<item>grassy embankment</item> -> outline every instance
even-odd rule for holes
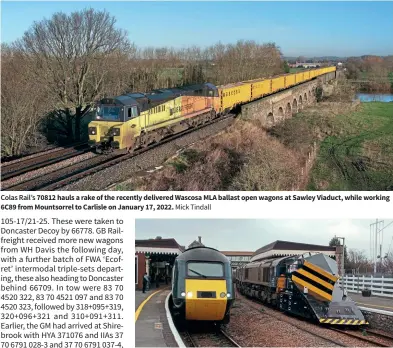
[[[308,189],[313,190],[393,190],[393,103],[372,102],[362,104],[359,110],[336,116],[333,120],[332,127],[338,129],[324,139],[321,144],[317,160],[311,173]]]
[[[188,149],[175,158],[168,160],[162,171],[146,176],[133,179],[126,184],[119,185],[116,189],[122,190],[291,190],[298,181],[311,146],[315,143],[321,147],[315,164],[309,176],[308,190],[385,190],[393,187],[393,103],[372,103],[362,104],[354,111],[351,102],[324,102],[311,107],[275,127],[267,133],[258,122],[238,120],[236,124],[223,133]]]

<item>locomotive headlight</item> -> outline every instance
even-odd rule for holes
[[[223,292],[221,294],[220,292],[220,297],[223,298],[227,295],[225,294],[227,293]]]
[[[120,128],[113,128],[112,131],[112,136],[120,136]]]
[[[226,293],[228,294],[226,295],[228,298],[232,296],[231,295],[230,293]]]
[[[192,292],[187,292],[187,296],[188,298],[192,298],[193,295]]]
[[[186,293],[185,295],[185,292],[182,292],[181,295],[183,297],[185,297]]]
[[[97,133],[97,128],[95,127],[89,127],[88,130],[88,134],[91,135],[96,135]]]

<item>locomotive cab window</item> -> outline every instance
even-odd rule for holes
[[[187,265],[187,276],[190,277],[200,277],[204,278],[211,277],[217,277],[221,278],[224,277],[224,268],[222,263],[212,262],[188,262]]]
[[[129,118],[133,118],[138,116],[138,110],[136,106],[132,106],[134,107],[129,107],[127,111],[127,117]]]

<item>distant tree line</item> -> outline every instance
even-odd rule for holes
[[[360,86],[362,90],[373,92],[393,92],[393,55],[384,57],[374,56],[365,56],[348,58],[345,64],[345,68],[347,69],[347,75],[348,79],[361,81],[365,80],[367,81]]]
[[[347,250],[347,246],[344,246],[344,265],[346,273],[359,274],[370,274],[374,272],[374,263],[368,259],[364,250],[352,249]],[[393,252],[390,252],[385,255],[380,255],[381,257],[377,263],[377,267],[376,268],[378,273],[389,274],[393,274]],[[340,241],[337,237],[333,237],[329,242],[329,246],[336,246],[341,245]]]
[[[2,72],[1,93],[2,111],[1,126],[2,156],[13,156],[22,154],[38,148],[47,141],[62,143],[82,140],[85,135],[87,121],[96,101],[105,96],[113,96],[134,91],[145,92],[158,88],[168,88],[182,85],[209,82],[217,85],[280,74],[287,70],[282,59],[281,49],[273,43],[259,44],[253,41],[239,41],[234,44],[226,44],[218,43],[207,48],[193,47],[178,49],[163,47],[137,48],[129,39],[125,31],[115,27],[116,21],[108,12],[88,9],[69,14],[57,13],[50,18],[34,23],[21,39],[7,45],[1,45]]]

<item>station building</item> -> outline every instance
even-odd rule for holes
[[[254,252],[250,260],[251,262],[278,257],[292,256],[296,255],[300,255],[309,252],[321,253],[336,259],[341,249],[339,248],[327,246],[293,242],[277,240],[277,241],[271,243],[260,248]]]
[[[172,268],[175,258],[185,250],[184,246],[178,244],[175,239],[164,239],[160,237],[156,237],[155,239],[139,240],[135,240],[135,288],[142,291],[143,285],[143,277],[146,272],[152,280],[158,275],[161,282],[165,281],[165,277],[167,276],[171,277],[172,272]]]
[[[159,237],[153,239],[139,240],[135,241],[136,250],[135,255],[135,285],[136,289],[141,290],[143,286],[143,277],[146,272],[152,281],[158,275],[161,283],[164,282],[166,277],[171,277],[173,264],[176,257],[189,248],[200,246],[204,246],[199,235],[198,239],[193,241],[187,248],[178,244],[174,238],[166,239]],[[343,246],[338,246],[334,247],[293,242],[278,240],[261,248],[254,252],[248,251],[221,251],[231,262],[232,271],[250,262],[271,258],[298,255],[310,252],[322,253],[336,260],[338,265],[339,274],[343,276]]]
[[[230,260],[231,264],[231,267],[233,270],[246,264],[250,262],[252,255],[253,257],[254,252],[248,251],[220,251]]]

